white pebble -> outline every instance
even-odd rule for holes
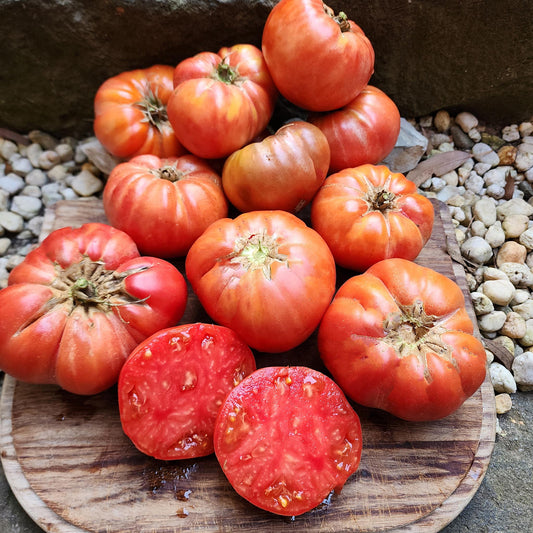
[[[502,130],[502,139],[506,141],[507,142],[512,142],[516,141],[520,139],[520,133],[517,124],[512,124],[512,125],[504,127]]]
[[[511,339],[518,339],[522,338],[526,334],[527,328],[525,319],[522,316],[515,312],[509,312],[507,314],[505,322],[501,329],[501,333]]]
[[[494,306],[491,300],[483,293],[478,291],[475,291],[470,294],[472,301],[473,307],[476,315],[479,316],[487,314],[494,311]]]
[[[33,170],[33,167],[29,159],[24,157],[20,157],[13,162],[12,167],[12,172],[18,175],[23,177]]]
[[[514,285],[510,281],[503,279],[496,279],[494,280],[488,280],[484,282],[479,286],[478,290],[486,295],[495,305],[504,306],[508,305],[511,301],[514,295],[515,289]]]
[[[502,311],[496,310],[483,315],[478,317],[478,324],[480,331],[487,333],[496,333],[502,328],[505,323],[506,317],[506,313]]]
[[[514,358],[512,366],[512,371],[514,375],[514,378],[519,390],[524,391],[533,391],[533,352],[529,351],[526,351]]]
[[[515,168],[519,171],[524,172],[528,170],[533,167],[533,144],[525,143],[521,143],[518,147],[516,158],[514,164]]]
[[[484,237],[488,244],[493,248],[499,248],[505,241],[505,233],[503,229],[500,221],[497,221],[489,227]]]
[[[40,199],[34,197],[22,195],[19,195],[12,198],[11,212],[17,213],[27,220],[37,215],[40,211],[42,207],[42,203]]]
[[[492,167],[498,166],[499,162],[499,157],[495,151],[486,143],[479,142],[475,144],[472,148],[472,154],[475,160],[484,163],[488,164]]]
[[[524,263],[507,262],[501,264],[499,268],[501,272],[505,273],[510,281],[515,287],[522,288],[529,287],[533,285],[533,274],[530,268]]]
[[[529,250],[533,250],[533,227],[530,227],[521,233],[519,239],[519,243],[526,247]]]
[[[71,183],[71,187],[79,196],[86,197],[92,196],[102,190],[104,185],[103,185],[102,181],[95,176],[90,172],[83,169],[79,174],[75,176]]]
[[[19,233],[23,229],[24,225],[24,219],[18,214],[13,212],[7,211],[0,211],[0,225],[7,231],[15,233]]]
[[[495,403],[496,413],[499,415],[504,414],[511,410],[512,406],[512,399],[508,393],[500,393],[495,396]]]
[[[502,220],[507,216],[513,214],[521,214],[529,217],[529,216],[533,215],[533,205],[529,204],[529,203],[522,199],[513,199],[506,201],[497,206],[497,215],[500,220]]]
[[[483,178],[476,173],[477,172],[472,171],[469,176],[465,181],[464,185],[467,190],[471,191],[476,194],[480,194],[483,190],[485,184]]]
[[[13,155],[17,153],[18,149],[17,145],[13,142],[7,139],[1,144],[0,149],[0,156],[5,160],[9,160]]]
[[[466,240],[461,247],[461,251],[465,258],[477,264],[485,264],[492,258],[493,254],[491,246],[482,237],[474,236]]]
[[[475,202],[472,207],[472,211],[473,217],[477,220],[481,221],[486,227],[489,227],[496,222],[497,218],[496,204],[495,201],[489,198],[482,198]]]
[[[466,133],[467,133],[474,128],[478,127],[479,121],[472,113],[464,111],[457,114],[455,121],[458,126]]]
[[[529,217],[525,215],[521,214],[512,214],[505,217],[502,222],[502,228],[504,231],[507,239],[513,239],[517,238],[528,229]]]
[[[478,220],[474,220],[471,224],[470,227],[470,231],[472,236],[475,236],[484,237],[487,231],[486,227],[482,222]],[[461,210],[463,213],[465,212]]]
[[[485,173],[493,167],[489,164],[479,162],[474,165],[474,171],[477,172],[480,176],[484,176]]]
[[[517,388],[516,383],[512,374],[506,367],[498,363],[494,362],[489,366],[489,371],[492,384],[495,391],[499,393],[507,393],[511,394],[516,392]]]
[[[59,155],[53,150],[44,150],[40,155],[38,161],[38,167],[44,170],[48,170],[60,163],[61,160]]]
[[[11,245],[12,240],[6,237],[2,237],[1,239],[0,237],[0,256],[3,256],[8,250]]]

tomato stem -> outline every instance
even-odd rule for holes
[[[224,58],[215,70],[213,77],[218,80],[229,85],[235,85],[240,79],[240,77],[237,70],[229,65],[226,61],[226,58]]]
[[[165,105],[159,97],[156,91],[155,94],[149,86],[145,91],[144,98],[140,101],[133,104],[142,111],[144,115],[143,122],[147,122],[161,131],[162,126],[168,122],[167,110]]]
[[[334,10],[325,4],[323,4],[324,12],[329,16],[337,23],[339,27],[341,32],[347,32],[351,30],[348,16],[342,11],[336,16]]]

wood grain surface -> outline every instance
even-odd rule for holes
[[[348,481],[340,494],[333,494],[315,510],[293,519],[273,515],[256,508],[238,496],[226,480],[214,456],[188,461],[157,461],[138,452],[121,430],[115,388],[94,396],[78,397],[54,387],[25,384],[6,376],[0,402],[0,442],[2,463],[10,486],[23,507],[41,528],[49,532],[151,532],[166,533],[182,531],[231,532],[235,531],[376,532],[437,532],[457,516],[474,495],[486,472],[494,444],[496,419],[493,390],[488,378],[481,387],[457,412],[442,420],[428,423],[408,423],[383,412],[353,405],[361,419],[364,443],[360,468]],[[436,215],[433,236],[416,260],[457,281],[465,293],[469,313],[474,317],[462,266],[450,258],[460,256],[446,205],[434,200]],[[42,236],[57,228],[92,221],[105,221],[101,202],[89,200],[57,203],[46,215]],[[293,364],[309,365],[323,372],[314,335],[294,351],[275,355],[256,353],[258,366]],[[187,311],[181,322],[210,321],[190,290]],[[339,271],[339,283],[354,273]],[[176,261],[177,266],[183,269],[183,261]]]

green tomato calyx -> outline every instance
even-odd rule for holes
[[[236,85],[242,80],[236,68],[231,67],[227,62],[225,57],[219,64],[213,73],[213,78],[229,85]]]
[[[246,236],[242,236],[237,239],[235,243],[234,250],[228,257],[230,263],[239,265],[248,270],[262,269],[264,275],[268,280],[272,279],[272,265],[275,263],[284,263],[288,266],[287,256],[278,252],[279,243],[277,237],[269,234],[264,230],[258,233],[252,233]]]
[[[168,118],[166,105],[162,101],[157,92],[153,92],[151,88],[147,88],[143,99],[133,105],[140,109],[144,116],[141,122],[146,122],[160,130],[164,125],[169,123]]]

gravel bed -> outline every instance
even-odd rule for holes
[[[446,152],[467,153],[467,159],[453,169],[440,172],[437,164],[431,175],[420,184],[420,191],[429,197],[436,198],[446,203],[450,210],[460,248],[479,328],[486,348],[491,379],[496,395],[496,412],[501,415],[512,409],[512,394],[533,390],[533,120],[498,128],[485,125],[469,112],[462,112],[452,117],[446,110],[433,115],[403,122],[424,140],[415,163]],[[9,273],[37,244],[46,207],[60,200],[101,196],[109,170],[117,162],[102,152],[94,138],[78,140],[73,138],[57,139],[42,131],[32,131],[27,136],[0,129],[0,289],[6,286]],[[413,147],[406,147],[403,152],[416,153]]]

